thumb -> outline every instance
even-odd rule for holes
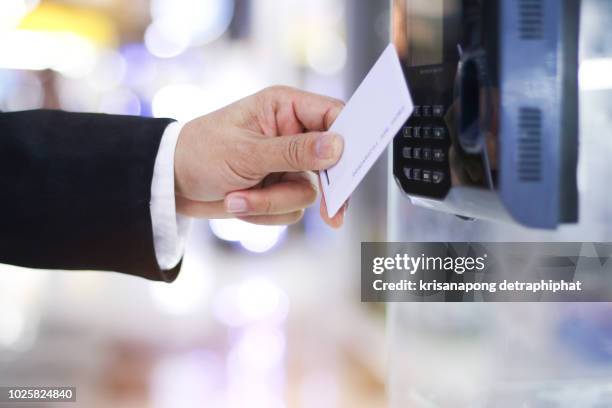
[[[259,158],[265,172],[271,173],[276,172],[287,172],[325,170],[336,164],[342,155],[343,147],[343,140],[339,135],[328,132],[311,132],[292,136],[280,136],[272,138],[262,139],[259,145]]]

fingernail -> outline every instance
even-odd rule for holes
[[[230,197],[227,201],[227,211],[230,213],[243,213],[247,212],[247,200],[242,197]]]
[[[342,141],[341,137],[335,134],[331,133],[322,133],[319,137],[316,143],[315,150],[316,148],[316,155],[318,159],[325,160],[333,159],[339,156],[340,152],[342,148]]]

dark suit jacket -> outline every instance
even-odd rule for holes
[[[170,120],[97,114],[68,113],[60,111],[39,110],[0,114],[0,262],[34,268],[78,270],[101,270],[116,271],[156,280],[172,281],[176,277],[180,265],[172,271],[161,271],[157,264],[154,248],[149,204],[154,163],[162,134]]]

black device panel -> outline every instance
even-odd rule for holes
[[[450,160],[454,120],[452,114],[455,82],[461,50],[457,47],[460,43],[461,0],[394,0],[393,5],[393,41],[396,46],[415,107],[414,112],[394,139],[393,152],[393,175],[403,191],[408,194],[441,199],[447,195],[451,186],[451,171]]]

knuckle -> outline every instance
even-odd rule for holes
[[[254,95],[257,105],[262,106],[266,106],[269,102],[273,100],[277,92],[276,87],[277,86],[271,86],[264,88],[259,91]]]
[[[302,161],[303,156],[303,152],[305,148],[305,144],[302,138],[294,137],[290,138],[286,146],[286,149],[284,150],[285,160],[290,167],[294,170],[299,170]]]
[[[264,92],[270,93],[274,93],[278,92],[281,87],[281,85],[276,84],[278,85],[273,85],[266,88],[265,88]]]
[[[244,170],[250,180],[255,181],[253,180],[261,181],[268,173],[268,163],[274,160],[273,154],[274,154],[270,141],[246,139],[248,140],[240,143],[242,145],[235,150],[236,154],[233,156],[234,160],[240,168]]]
[[[345,102],[341,100],[335,98],[331,98],[332,104],[334,108],[341,109],[345,106]]]
[[[263,95],[269,94],[274,92],[274,90],[275,86],[268,86],[266,87],[261,89],[258,93],[258,94]]]
[[[253,179],[257,179],[263,176],[262,165],[265,161],[265,152],[255,141],[247,139],[235,146],[236,162],[239,163],[242,170],[246,178]]]
[[[257,199],[255,201],[254,205],[255,209],[258,213],[265,214],[271,214],[273,210],[273,204],[269,197],[266,195],[256,195]]]
[[[251,139],[240,140],[240,143],[231,143],[230,149],[239,159],[244,160],[250,160],[257,152],[257,146]]]
[[[264,197],[263,202],[262,209],[265,214],[271,214],[273,210],[273,204],[269,197]]]
[[[290,87],[283,85],[273,85],[266,88],[262,91],[265,94],[270,94],[275,95],[284,93],[291,89],[290,88]]]

